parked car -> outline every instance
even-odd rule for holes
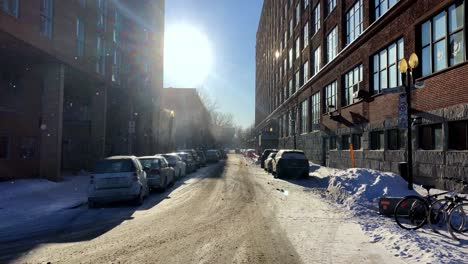
[[[267,172],[271,173],[272,171],[272,164],[273,160],[275,157],[277,153],[278,152],[274,151],[273,152],[272,151],[264,162],[264,168]]]
[[[155,156],[149,156],[139,157],[139,161],[140,161],[147,175],[148,183],[149,188],[163,191],[169,186],[174,184],[176,179],[175,172],[174,168],[170,167],[166,159],[163,156],[157,155]]]
[[[225,151],[226,150],[220,149],[219,150],[220,154],[220,158],[223,159],[227,159],[227,155]]]
[[[133,201],[136,205],[140,205],[143,203],[144,199],[149,193],[149,188],[147,182],[147,177],[143,167],[136,157],[132,156],[115,156],[98,161],[95,165],[94,171],[90,177],[90,182],[88,190],[88,204],[89,208],[94,208],[100,203],[104,202],[125,201]]]
[[[178,179],[184,177],[186,174],[186,165],[183,161],[178,155],[174,153],[169,153],[171,154],[164,154],[162,155],[167,161],[170,167],[174,168],[176,177]]]
[[[179,152],[183,152],[187,153],[191,155],[193,160],[197,167],[197,169],[202,167],[202,163],[200,158],[197,154],[196,150],[192,149],[182,149],[184,150],[179,150]]]
[[[308,175],[309,171],[309,164],[307,159],[303,151],[299,150],[279,150],[272,162],[272,173],[275,178],[283,178],[287,177],[294,178],[304,177]]]
[[[220,158],[219,154],[217,150],[208,150],[206,153],[207,162],[212,163],[217,163],[220,159]]]
[[[200,158],[201,166],[203,166],[203,167],[207,165],[206,155],[205,155],[204,151],[200,150],[197,150],[197,156]]]
[[[261,168],[264,168],[265,169],[264,163],[267,158],[271,152],[272,153],[274,151],[278,152],[277,151],[276,149],[265,149],[262,154],[260,158],[260,162]]]
[[[177,152],[179,153],[175,153],[184,161],[182,162],[186,163],[186,172],[189,173],[195,172],[197,170],[197,166],[194,160],[193,159],[191,154],[184,152]]]

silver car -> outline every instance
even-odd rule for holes
[[[96,163],[93,173],[90,177],[90,182],[88,190],[88,206],[93,209],[97,204],[102,202],[125,201],[133,201],[137,205],[141,205],[144,199],[149,193],[147,182],[146,174],[137,158],[133,156],[117,156],[107,158]]]
[[[178,155],[174,153],[170,154],[165,154],[161,155],[168,161],[170,167],[174,168],[177,180],[178,179],[186,176],[186,165]]]
[[[163,191],[164,190],[175,182],[176,178],[175,177],[175,170],[171,167],[169,165],[166,159],[163,156],[157,155],[154,156],[139,157],[139,160],[143,166],[143,167],[147,174],[148,183],[149,189],[155,189]]]

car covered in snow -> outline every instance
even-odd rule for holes
[[[303,151],[299,150],[279,150],[272,162],[272,173],[275,178],[297,178],[304,177],[308,176],[309,170],[309,165],[308,160],[305,155]]]
[[[277,151],[272,151],[274,152],[271,152],[265,160],[264,162],[264,166],[263,166],[265,171],[270,172],[272,172],[272,164],[273,160],[275,157],[277,153]]]
[[[151,156],[139,157],[139,160],[143,166],[144,170],[146,171],[147,177],[148,185],[150,189],[161,190],[165,190],[169,186],[174,184],[176,180],[175,172],[174,168],[172,168],[164,157],[159,155]]]
[[[88,206],[91,208],[96,207],[98,203],[120,201],[132,201],[137,205],[141,205],[144,199],[149,193],[149,189],[147,183],[147,177],[142,165],[136,157],[132,156],[114,156],[98,161],[95,165],[92,175],[90,175],[90,182],[88,190]]]

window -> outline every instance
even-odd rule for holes
[[[337,148],[337,140],[336,136],[330,136],[329,139],[329,149],[332,150],[336,150]]]
[[[293,64],[293,50],[294,49],[290,48],[289,53],[289,69],[291,69]]]
[[[362,32],[363,30],[363,23],[362,25],[363,17],[363,7],[362,0],[359,0],[359,1],[355,3],[353,7],[348,11],[346,15],[347,37],[347,42],[348,44],[355,40]]]
[[[297,71],[295,74],[295,86],[294,93],[298,91],[301,85],[300,72],[301,71]]]
[[[0,1],[1,7],[4,12],[8,14],[17,18],[18,18],[19,14],[19,0],[2,0],[4,1]]]
[[[296,25],[298,25],[301,19],[301,4],[300,1],[296,7]]]
[[[314,75],[318,73],[320,71],[321,65],[321,50],[320,45],[314,52]]]
[[[384,89],[390,88],[394,88],[402,85],[401,76],[398,69],[399,63],[404,57],[404,48],[403,50],[404,43],[403,39],[399,39],[397,42],[393,43],[373,56],[373,91],[375,95],[380,92]]]
[[[361,146],[362,136],[361,134],[352,134],[352,140],[353,150],[358,150],[362,148]]]
[[[308,130],[308,118],[309,120],[308,111],[308,101],[306,98],[301,104],[301,133],[306,133]]]
[[[121,28],[122,21],[120,13],[116,10],[114,14],[114,18],[113,33],[113,42],[115,43],[119,43]]]
[[[51,39],[52,35],[53,15],[53,0],[42,0],[41,3],[40,13],[41,23],[40,31],[41,35]]]
[[[102,75],[106,74],[105,73],[105,59],[106,57],[105,44],[104,40],[99,36],[97,38],[96,57],[97,57],[96,62],[96,72]]]
[[[9,138],[5,136],[0,136],[0,160],[3,159],[8,159],[9,157]]]
[[[288,112],[289,130],[288,128],[289,132],[289,135],[293,135],[296,134],[295,121],[296,121],[292,111],[290,111]]]
[[[301,51],[300,44],[300,38],[297,38],[295,44],[295,57],[297,60],[300,56]]]
[[[20,159],[30,159],[34,158],[36,149],[36,139],[31,137],[26,137],[22,139],[20,147]]]
[[[338,51],[337,36],[337,27],[335,27],[327,36],[327,62],[329,62],[334,59],[337,55]]]
[[[284,75],[288,74],[287,73],[287,69],[288,63],[287,64],[288,60],[287,62],[287,56],[284,60]]]
[[[357,91],[359,91],[358,90],[363,79],[363,71],[362,64],[347,72],[345,75],[344,92],[343,101],[344,105],[349,105],[353,103],[353,93]]]
[[[309,0],[304,0],[304,9],[306,9],[307,8],[309,4]]]
[[[398,0],[375,0],[375,19],[377,19],[387,12],[388,9],[395,5]]]
[[[120,81],[120,75],[121,57],[121,53],[118,47],[114,47],[113,57],[112,74],[112,81],[115,82],[119,83]]]
[[[325,97],[326,101],[325,102],[325,112],[329,112],[330,109],[328,108],[334,108],[336,111],[337,106],[336,101],[337,103],[337,84],[336,80],[325,87]]]
[[[86,8],[86,0],[79,0],[79,3],[82,8]]]
[[[390,150],[400,150],[401,146],[400,130],[396,129],[392,129],[387,131],[387,148]]]
[[[327,0],[327,14],[330,14],[336,6],[337,3],[336,0]]]
[[[288,113],[286,113],[283,118],[283,122],[285,123],[283,125],[284,129],[284,135],[285,137],[289,136],[289,118]]]
[[[462,121],[450,122],[448,123],[449,143],[449,149],[454,150],[468,150],[468,120]]]
[[[419,148],[425,150],[441,150],[442,148],[442,125],[440,124],[436,124],[432,125],[428,125],[420,126],[419,129]]]
[[[370,132],[370,149],[373,150],[379,150],[384,149],[384,132],[382,131],[372,131],[374,132]]]
[[[316,33],[320,28],[320,3],[318,3],[316,7],[315,7],[313,12],[314,26],[314,33]]]
[[[77,18],[76,23],[76,42],[77,48],[76,53],[77,57],[83,57],[85,52],[85,28],[83,20],[79,18]]]
[[[321,116],[320,107],[320,92],[318,92],[311,96],[311,108],[312,126],[311,130],[317,130],[319,129],[318,126],[320,123],[320,114]]]
[[[107,4],[106,0],[97,0],[98,7],[97,18],[97,27],[105,31],[106,30],[107,14]]]
[[[303,29],[303,47],[304,49],[308,46],[309,42],[309,24],[307,21]]]
[[[293,22],[293,18],[290,19],[289,28],[289,38],[291,38],[293,34],[294,26]]]
[[[293,91],[293,81],[291,78],[289,81],[288,97],[288,99],[291,95],[292,97]]]
[[[464,5],[463,1],[457,1],[457,2],[424,23],[421,25],[421,46],[422,52],[421,56],[422,68],[422,75],[425,76],[430,74],[460,63],[465,60],[464,27]]]
[[[303,65],[303,84],[307,83],[307,82],[309,79],[309,63],[307,60]]]
[[[351,144],[350,140],[350,138],[351,140],[350,135],[342,135],[341,140],[341,149],[344,150],[349,150],[350,148],[350,142]]]

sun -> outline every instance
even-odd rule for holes
[[[164,69],[168,83],[179,86],[192,87],[202,85],[205,79],[209,76],[212,66],[212,52],[209,40],[205,35],[195,27],[185,24],[180,24],[169,26],[165,34]]]

